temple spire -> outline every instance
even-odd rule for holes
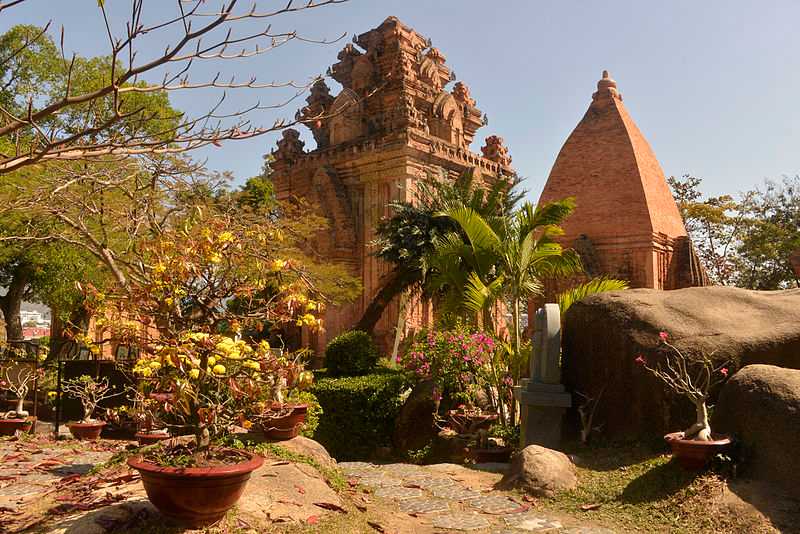
[[[597,83],[597,91],[592,95],[594,100],[605,96],[609,96],[619,98],[621,101],[622,97],[617,88],[617,82],[611,78],[609,73],[607,70],[603,70],[601,79]]]

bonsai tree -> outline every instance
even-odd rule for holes
[[[14,417],[23,418],[28,416],[28,412],[24,410],[24,401],[29,391],[29,385],[39,376],[44,372],[40,369],[36,371],[30,367],[24,364],[10,364],[2,368],[2,377],[0,380],[0,389],[3,389],[13,394],[17,400],[17,405],[15,410],[8,412],[7,417]]]
[[[92,377],[88,375],[81,375],[79,377],[65,381],[62,386],[62,392],[79,399],[82,405],[83,413],[80,423],[90,423],[98,421],[92,417],[99,403],[103,400],[113,397],[122,393],[113,391],[106,377],[96,380]]]
[[[708,418],[707,399],[711,388],[725,381],[729,373],[729,361],[716,365],[710,357],[702,353],[695,359],[689,359],[676,347],[668,341],[669,337],[667,332],[660,332],[660,345],[669,349],[663,359],[654,366],[649,365],[647,359],[642,355],[637,356],[635,361],[677,393],[686,397],[694,404],[696,411],[696,422],[682,433],[685,440],[712,441],[712,433]]]

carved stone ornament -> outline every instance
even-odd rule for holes
[[[485,158],[498,163],[503,166],[510,166],[512,159],[510,156],[508,150],[504,145],[503,137],[493,135],[486,138],[485,145],[481,149],[482,153]]]
[[[282,138],[277,141],[277,149],[273,151],[273,155],[277,161],[283,161],[291,163],[304,153],[303,147],[305,143],[300,140],[300,135],[298,131],[293,129],[287,129],[282,131]]]
[[[453,88],[452,93],[455,99],[462,104],[471,107],[475,107],[476,101],[470,97],[470,91],[468,87],[462,82],[460,81],[455,84]]]

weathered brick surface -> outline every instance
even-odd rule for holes
[[[687,236],[685,228],[660,166],[650,146],[626,110],[614,81],[604,72],[587,112],[562,147],[540,198],[540,203],[574,196],[577,204],[574,214],[565,222],[562,243],[571,247],[579,236],[586,235],[595,256],[595,272],[589,274],[606,274],[628,280],[632,286],[668,289],[675,286],[670,279],[684,267],[671,265],[675,240]]]
[[[391,16],[378,27],[359,36],[339,53],[337,63],[332,66],[332,76],[344,88],[335,98],[323,82],[316,83],[300,114],[313,133],[317,148],[307,152],[296,131],[287,130],[274,153],[273,176],[278,198],[303,197],[318,205],[321,214],[331,219],[331,228],[319,238],[318,249],[323,258],[347,264],[364,285],[364,292],[354,303],[328,310],[325,317],[326,330],[319,334],[303,332],[302,339],[321,355],[328,340],[356,323],[390,271],[390,266],[372,256],[370,243],[375,237],[374,229],[378,221],[389,213],[387,205],[390,200],[413,200],[414,183],[429,174],[438,176],[443,172],[452,179],[468,168],[477,168],[485,180],[511,172],[509,156],[499,137],[491,136],[481,156],[468,149],[477,131],[483,124],[481,111],[477,109],[466,85],[457,82],[450,90],[444,89],[453,76],[441,51],[427,46],[427,39]],[[385,350],[391,347],[400,309],[397,299],[386,310],[376,328],[377,339]],[[430,321],[433,312],[429,303],[412,300],[405,309],[405,331],[411,330]]]

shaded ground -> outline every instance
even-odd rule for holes
[[[299,439],[295,442],[261,445],[257,450],[267,458],[262,468],[254,472],[243,499],[224,521],[206,531],[220,533],[340,533],[427,534],[457,532],[520,534],[534,532],[597,534],[611,532],[796,532],[793,525],[800,525],[800,507],[768,493],[758,485],[738,480],[729,485],[715,473],[700,476],[683,471],[664,456],[654,455],[643,447],[615,447],[576,450],[580,484],[577,490],[560,494],[554,499],[533,499],[519,493],[494,490],[499,473],[449,464],[433,465],[344,463],[337,466],[315,442]],[[54,442],[36,437],[19,441],[0,440],[0,533],[45,532],[80,534],[132,533],[174,534],[186,531],[165,521],[148,502],[137,474],[124,466],[124,451],[129,442]]]

